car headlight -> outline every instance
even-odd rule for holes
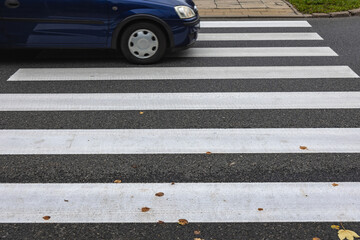
[[[187,6],[177,6],[176,5],[175,10],[181,19],[185,19],[195,17],[196,15],[194,11],[194,10]]]

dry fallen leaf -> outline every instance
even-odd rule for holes
[[[350,240],[354,240],[354,238],[360,238],[360,236],[356,233],[352,231],[348,230],[339,230],[338,232],[338,236],[340,240],[346,240],[344,239]]]
[[[203,240],[200,238],[194,238],[194,240]]]
[[[142,210],[142,212],[147,212],[151,209],[147,207],[143,207]]]
[[[175,182],[171,182],[171,185],[175,185]]]
[[[235,162],[232,162],[228,165],[231,166],[232,166],[236,164]]]
[[[155,194],[155,196],[160,197],[164,196],[164,193],[163,192],[159,192]]]
[[[207,153],[206,151],[206,155],[211,155],[212,153],[208,151]]]
[[[340,185],[336,183],[333,183],[332,186],[335,187]]]
[[[265,209],[261,208],[258,208],[258,211],[263,211]]]
[[[189,222],[185,219],[179,219],[178,222],[178,224],[183,225],[187,225],[188,223]]]
[[[44,216],[43,219],[46,220],[50,220],[51,217],[49,216]]]
[[[69,202],[69,200],[64,199],[64,202]]]
[[[135,168],[139,167],[135,164],[134,164],[130,167]]]
[[[194,233],[196,235],[200,235],[202,233],[198,230],[195,230]]]
[[[123,181],[119,180],[115,180],[114,183],[121,183]]]
[[[160,224],[164,224],[164,221],[159,220],[157,223]]]
[[[300,149],[303,150],[307,150],[309,149],[305,146],[300,146]]]
[[[340,230],[340,226],[336,225],[331,225],[332,230],[333,229]]]
[[[313,240],[322,240],[320,238],[314,237]]]
[[[140,115],[143,115],[145,113],[143,112],[139,112]]]

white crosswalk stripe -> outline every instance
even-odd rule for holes
[[[313,183],[300,182],[296,183],[177,183],[173,185],[169,183],[121,184],[0,184],[0,191],[7,194],[0,194],[0,222],[21,223],[42,223],[45,215],[51,216],[48,222],[69,223],[155,223],[160,220],[169,223],[178,222],[179,219],[186,219],[192,223],[247,222],[330,222],[357,221],[360,217],[360,192],[353,189],[360,189],[360,183],[341,182],[339,187],[335,188],[329,183]],[[165,197],[155,197],[156,192],[163,192]],[[142,212],[143,207],[149,207],[149,212]]]
[[[255,47],[251,48],[192,48],[186,51],[179,52],[175,57],[289,57],[294,56],[304,57],[311,56],[338,56],[331,48],[327,47]]]
[[[344,108],[351,109],[360,108],[360,92],[219,92],[215,93],[117,93],[83,94],[0,94],[0,111],[107,111],[111,110],[115,111],[122,110],[204,110],[245,109],[339,109]]]
[[[281,28],[290,27],[303,27],[308,28],[312,26],[306,21],[202,21],[201,24],[201,28],[266,28],[283,27]]]
[[[166,67],[164,68],[154,67],[111,68],[40,68],[20,69],[13,75],[9,79],[9,81],[84,81],[117,80],[121,81],[128,80],[178,80],[191,79],[195,80],[204,79],[297,79],[320,78],[359,78],[359,76],[347,66],[266,66],[262,67],[173,67]]]
[[[276,41],[304,40],[324,40],[321,36],[316,33],[311,33],[305,32],[301,33],[295,32],[293,33],[200,33],[198,37],[198,41],[271,41]]]
[[[119,184],[89,183],[53,183],[30,181],[35,183],[0,183],[0,223],[155,223],[159,221],[174,223],[181,219],[186,219],[192,223],[327,222],[360,221],[359,190],[360,182],[338,182],[337,187],[328,182],[303,182],[203,183],[200,176],[194,182],[180,183],[123,183]],[[102,84],[106,81],[120,81],[113,84],[143,84],[142,80],[150,80],[149,85],[160,79],[164,85],[174,81],[191,80],[191,84],[204,80],[215,80],[219,82],[226,80],[242,80],[248,84],[260,81],[296,83],[315,80],[319,89],[321,84],[359,80],[359,75],[348,66],[337,62],[327,62],[339,55],[328,46],[318,46],[323,38],[317,33],[308,31],[311,25],[306,21],[204,21],[200,25],[206,31],[199,34],[199,46],[171,55],[169,60],[184,63],[184,58],[199,58],[189,60],[198,62],[194,66],[184,65],[173,67],[148,66],[142,67],[110,67],[56,68],[20,68],[7,80],[9,85],[39,86],[47,84],[80,84]],[[0,130],[0,155],[7,158],[32,155],[42,158],[47,155],[78,156],[127,154],[138,157],[133,154],[143,154],[151,157],[160,154],[185,154],[189,159],[195,154],[212,155],[215,159],[221,154],[243,154],[267,156],[273,154],[291,154],[305,156],[320,154],[360,154],[360,128],[323,127],[309,128],[297,127],[247,128],[221,127],[209,128],[175,127],[168,129],[160,127],[146,129],[147,124],[136,129],[92,129],[86,125],[81,129],[64,129],[60,126],[48,129],[13,128]],[[24,114],[53,114],[58,111],[57,117],[66,112],[74,115],[75,111],[98,114],[105,114],[99,111],[130,111],[157,110],[168,111],[239,110],[259,110],[263,112],[271,110],[302,112],[306,110],[334,111],[360,109],[360,91],[295,91],[279,88],[278,92],[269,92],[265,89],[253,92],[226,92],[215,88],[213,92],[204,92],[200,89],[193,92],[163,92],[162,88],[152,92],[117,93],[112,91],[92,93],[83,92],[65,93],[52,88],[52,94],[39,89],[38,93],[26,93],[16,92],[0,94],[0,112],[20,112]],[[310,61],[294,65],[298,57],[317,58],[326,57],[326,65],[312,65]],[[262,57],[269,62],[261,66],[243,66],[237,62],[245,61],[247,57],[252,59]],[[206,30],[220,28],[243,31],[228,33],[212,33]],[[203,62],[207,58],[217,58],[219,66],[206,66]],[[239,58],[227,67],[222,62],[226,57]],[[270,62],[273,58],[290,60],[288,64]],[[211,47],[215,41],[231,47]],[[165,197],[155,197],[156,192],[163,192]],[[280,41],[288,41],[292,44],[282,46]],[[279,32],[270,28],[284,28],[284,32]],[[168,170],[176,175],[176,168]],[[250,33],[243,32],[247,28],[252,29]],[[43,216],[52,216],[46,222]],[[76,167],[76,160],[70,164]],[[259,28],[266,28],[265,33]],[[238,42],[238,47],[231,46]],[[247,47],[258,44],[262,46]],[[310,161],[303,164],[314,164]]]
[[[218,153],[360,153],[360,128],[348,128],[344,129],[336,128],[284,129],[273,129],[108,129],[72,130],[0,130],[0,154],[126,154],[203,154],[207,152]],[[305,145],[306,150],[300,148]]]

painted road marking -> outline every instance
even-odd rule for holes
[[[349,66],[263,66],[261,67],[152,67],[116,68],[24,68],[20,69],[7,80],[10,81],[65,81],[114,80],[183,80],[190,79],[194,80],[205,79],[290,79],[329,78],[360,78]]]
[[[360,128],[281,128],[269,129],[264,129],[95,129],[47,130],[40,129],[22,130],[0,130],[0,154],[5,155],[17,154],[21,155],[32,154],[203,154],[207,152],[218,153],[360,153]]]
[[[174,223],[181,219],[185,219],[190,223],[250,222],[360,222],[360,191],[356,191],[360,186],[359,182],[340,182],[336,188],[330,183],[318,182],[294,182],[292,183],[176,183],[172,185],[168,183],[146,183],[96,184],[0,184],[0,223],[154,223],[161,221],[168,223]],[[164,197],[155,197],[156,192],[164,192]],[[144,207],[150,208],[148,212],[141,212]],[[44,216],[50,216],[48,220],[43,219]]]
[[[264,41],[285,40],[324,40],[321,36],[316,33],[311,33],[305,32],[303,33],[200,33],[197,41]]]
[[[201,21],[201,28],[260,28],[287,27],[304,27],[308,28],[312,26],[306,21]]]
[[[360,92],[216,92],[212,93],[116,93],[64,94],[0,94],[0,111],[88,111],[131,110],[198,110],[247,109],[351,109],[360,108]]]
[[[313,56],[339,56],[329,47],[253,47],[249,48],[191,48],[185,51],[178,52],[172,56],[176,57],[280,57]]]

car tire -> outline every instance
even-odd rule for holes
[[[157,25],[150,23],[143,22],[145,23],[136,23],[127,27],[121,36],[120,45],[121,51],[123,55],[129,62],[137,64],[150,64],[155,63],[162,59],[166,52],[167,46],[166,38],[164,32]]]

